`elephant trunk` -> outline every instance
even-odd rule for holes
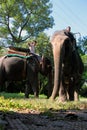
[[[57,45],[56,48],[54,45],[53,48],[54,64],[54,85],[51,97],[51,99],[55,99],[58,93],[60,84],[61,76],[61,69],[62,65],[61,56],[61,46]]]

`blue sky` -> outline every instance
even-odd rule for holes
[[[50,0],[53,5],[52,11],[53,9],[53,11],[51,15],[53,16],[55,25],[54,25],[52,29],[47,30],[46,32],[50,37],[56,30],[60,30],[66,28],[67,26],[71,26],[71,30],[74,34],[75,33],[79,32],[83,38],[84,35],[85,36],[87,36],[87,0]]]

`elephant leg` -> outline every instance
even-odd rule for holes
[[[66,88],[66,90],[67,100],[69,100],[69,84],[65,84]]]
[[[77,101],[79,101],[79,90],[81,86],[79,86],[83,84],[80,84],[80,82],[76,84],[75,85],[74,96],[74,100]]]
[[[5,81],[1,82],[0,83],[0,92],[5,90]]]
[[[39,86],[38,88],[39,84],[38,86],[38,81],[37,78],[35,82],[35,79],[32,87],[34,93],[34,97],[37,98],[39,97]]]
[[[71,89],[71,85],[69,88],[69,99],[70,101],[74,101],[74,89],[72,89],[73,87]]]
[[[35,87],[37,86],[33,87],[34,97],[37,98],[39,97],[39,92],[37,87]]]
[[[68,89],[69,99],[70,101],[74,101],[74,84],[75,86],[74,81],[70,80],[69,88]]]
[[[61,83],[63,82],[60,83],[59,94],[59,101],[62,102],[66,101],[67,99],[66,87]]]
[[[4,90],[3,89],[3,87],[5,83],[5,81],[3,73],[0,72],[0,91]]]
[[[78,80],[78,81],[75,85],[74,98],[75,101],[79,101],[79,91],[81,87],[83,84],[84,83],[80,81],[82,80]]]
[[[11,82],[7,81],[5,83],[5,89],[6,93],[9,87],[10,83]]]
[[[52,81],[52,71],[51,71],[48,76],[48,93],[47,98],[49,98],[51,96],[52,92],[52,84],[53,86]]]
[[[52,92],[50,87],[48,85],[48,93],[47,98],[49,98],[51,96]]]
[[[34,94],[34,97],[37,98],[39,97],[39,85],[38,78],[38,74],[33,73],[35,74],[31,76],[34,78],[30,79],[30,83]]]
[[[28,81],[25,86],[26,86],[25,89],[25,98],[29,98],[30,89],[31,85]]]
[[[74,99],[75,101],[79,101],[79,95],[76,89],[74,92]]]

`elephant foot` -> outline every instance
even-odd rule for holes
[[[66,102],[67,100],[67,98],[59,97],[58,100],[58,102]]]
[[[74,101],[79,101],[79,98],[75,98]]]
[[[74,95],[74,101],[79,101],[79,95],[75,90]]]
[[[48,100],[54,101],[56,99],[52,97],[52,96],[48,98],[50,99]]]

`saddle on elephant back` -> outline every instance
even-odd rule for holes
[[[14,56],[23,58],[27,59],[25,58],[29,58],[29,56],[34,56],[39,60],[37,61],[41,62],[41,56],[37,54],[30,52],[30,49],[18,47],[10,46],[9,45],[8,54],[7,56],[10,57],[14,57]]]
[[[9,46],[8,53],[9,54],[17,54],[25,56],[30,55],[30,50],[28,49],[19,47]]]

